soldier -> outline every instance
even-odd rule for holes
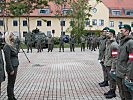
[[[14,87],[16,79],[17,73],[19,62],[18,57],[18,53],[16,49],[15,47],[14,49],[14,38],[13,33],[8,33],[10,34],[6,34],[5,37],[5,41],[6,43],[3,48],[4,53],[5,57],[6,66],[6,70],[8,78],[7,91],[8,100],[17,100],[14,95]]]
[[[70,47],[70,51],[73,52],[71,51],[75,52],[75,40],[74,36],[71,36],[69,41]]]
[[[1,50],[2,46],[2,38],[0,38],[0,96],[1,94],[1,84],[4,80],[5,82],[5,77],[4,64],[2,52],[2,48]]]
[[[113,29],[109,29],[108,32],[107,36],[108,40],[106,43],[105,58],[104,64],[106,68],[108,77],[109,78],[110,88],[109,86],[110,90],[108,92],[104,93],[105,97],[107,98],[111,98],[116,97],[115,91],[116,89],[116,80],[113,79],[110,74],[110,70],[111,72],[115,72],[115,68],[117,67],[115,67],[117,59],[116,60],[118,51],[118,45],[115,38],[115,31]]]
[[[64,52],[64,42],[63,35],[61,35],[59,39],[59,52],[61,52],[61,47],[63,52]]]
[[[17,39],[16,37],[15,42],[16,48],[19,54],[20,47],[20,43],[21,43],[19,38],[18,37],[17,35]]]
[[[133,97],[132,99],[131,94],[126,86],[124,82],[125,80],[129,80],[129,81],[133,82],[133,38],[130,34],[131,30],[131,26],[127,24],[123,24],[125,25],[120,26],[120,31],[122,35],[120,42],[120,44],[118,54],[118,59],[117,63],[116,72],[117,78],[116,76],[117,84],[119,89],[119,93],[121,98],[121,100],[133,100]]]
[[[37,40],[37,45],[36,43],[37,48],[37,52],[41,52],[42,50],[42,44],[41,46],[42,42],[41,44],[42,41],[42,37],[38,35]]]
[[[85,43],[86,41],[85,36],[82,35],[80,39],[81,43],[81,53],[83,49],[84,52],[85,50]]]
[[[87,48],[88,50],[88,46],[90,51],[91,47],[91,36],[88,35],[87,40]]]
[[[100,35],[100,40],[99,51],[99,55],[98,59],[102,67],[103,74],[104,80],[103,82],[99,83],[100,87],[103,87],[108,86],[108,80],[106,68],[104,64],[104,58],[106,46],[106,42],[107,40],[106,36],[107,30],[109,30],[108,26],[107,28],[106,26],[103,30],[103,32],[101,36]]]
[[[26,35],[25,39],[27,47],[27,53],[29,53],[29,48],[31,51],[32,54],[32,36],[31,32],[28,32]]]
[[[97,42],[97,37],[95,36],[93,36],[91,43],[91,51],[94,51],[92,50],[96,51],[95,48],[96,50]]]
[[[52,35],[49,35],[48,40],[48,52],[51,51],[52,53],[54,41],[53,40]]]

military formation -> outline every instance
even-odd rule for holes
[[[98,60],[102,68],[103,76],[103,81],[99,83],[99,87],[104,87],[109,86],[109,90],[103,94],[107,99],[113,98],[116,97],[116,88],[118,85],[119,92],[121,99],[122,100],[133,100],[133,37],[131,33],[131,26],[127,24],[124,24],[119,27],[120,31],[121,32],[116,35],[116,34],[115,30],[105,27],[102,31],[99,37],[94,34],[95,35],[91,35],[85,36],[86,35],[81,35],[80,39],[80,44],[81,52],[85,52],[85,48],[86,48],[92,51],[96,51],[96,49],[100,49],[99,50]],[[1,49],[3,41],[0,38],[0,88],[2,82],[5,81],[4,60],[3,62],[2,50],[3,48],[5,58],[6,67],[6,71],[8,76],[7,91],[8,100],[16,100],[14,93],[14,86],[17,74],[17,70],[19,63],[18,58],[18,54],[22,48],[21,46],[21,42],[18,36],[15,38],[13,33],[6,33],[5,36],[5,43],[4,47]],[[54,47],[54,36],[53,38],[51,34],[46,37],[43,33],[38,33],[37,35],[33,32],[28,32],[25,37],[25,43],[27,47],[27,53],[32,53],[32,50],[33,46],[37,49],[37,53],[42,52],[45,47],[48,48],[48,52],[52,52]],[[76,37],[74,35],[70,35],[68,45],[69,43],[70,48],[70,52],[75,52],[76,41]],[[64,37],[62,34],[59,38],[59,52],[64,52],[64,46],[66,39],[64,42]]]
[[[131,26],[127,24],[126,24],[119,26],[120,32],[116,37],[115,30],[111,29],[110,29],[107,27],[104,28],[99,40],[100,40],[99,49],[99,55],[98,59],[102,67],[103,75],[103,79],[104,81],[99,83],[100,88],[101,87],[104,87],[109,86],[109,91],[105,92],[107,93],[102,94],[108,99],[115,97],[116,97],[116,92],[115,94],[116,88],[116,86],[118,86],[119,92],[121,99],[122,100],[133,100],[133,36],[129,33],[131,33]]]

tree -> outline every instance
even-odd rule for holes
[[[63,16],[62,15],[62,11],[60,10],[61,8],[56,9],[56,10],[58,17],[58,18],[63,17],[65,17],[66,16],[71,18],[70,26],[67,31],[71,31],[69,30],[72,29],[71,32],[71,34],[75,35],[78,39],[84,32],[85,26],[84,22],[85,24],[85,20],[89,19],[90,15],[91,17],[90,11],[92,8],[91,4],[90,6],[88,1],[90,0],[68,0],[70,1],[66,0],[50,0],[56,3],[55,4],[59,5],[59,7],[65,6],[66,5],[70,5],[71,8],[70,9],[67,13],[67,15]],[[98,2],[102,2],[100,0],[96,0],[98,4]]]
[[[14,16],[19,17],[19,37],[21,40],[20,27],[20,17],[26,15],[27,15],[27,19],[26,17],[28,24],[27,26],[28,30],[29,33],[30,29],[30,24],[29,19],[30,13],[32,13],[35,9],[42,8],[45,6],[47,6],[47,1],[45,0],[19,0],[18,2],[12,1],[10,3],[9,9],[11,14]]]
[[[6,0],[1,0],[0,2],[0,6],[2,13],[3,20],[3,24],[4,30],[3,29],[4,33],[7,31],[8,31],[8,25],[7,27],[8,23],[7,25],[8,21],[8,17],[6,16],[9,16],[9,11],[8,10],[9,4],[10,3],[6,2]]]

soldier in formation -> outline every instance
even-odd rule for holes
[[[32,33],[30,32],[29,31],[26,35],[25,40],[27,47],[27,53],[29,53],[29,49],[30,50],[32,54],[32,41],[33,43],[32,37]]]
[[[75,52],[75,40],[74,36],[71,36],[69,40],[70,48],[70,52],[73,52],[71,51]]]
[[[111,98],[116,97],[115,90],[116,92],[116,81],[112,76],[111,78],[110,72],[113,72],[111,73],[115,72],[116,66],[117,57],[118,51],[118,45],[115,38],[115,30],[111,29],[109,29],[107,33],[107,37],[108,39],[106,43],[105,56],[104,64],[106,68],[107,74],[108,80],[109,78],[109,84],[110,82],[109,86],[110,90],[108,92],[104,93],[104,96],[107,98]]]
[[[87,50],[89,46],[89,51],[91,48],[91,44],[92,36],[90,36],[88,35],[86,40],[87,42]]]
[[[100,37],[100,41],[99,50],[99,55],[98,59],[102,67],[103,74],[104,80],[104,81],[99,83],[100,87],[103,87],[108,86],[108,76],[105,65],[104,65],[105,51],[106,47],[106,43],[108,39],[106,38],[107,30],[110,30],[108,29],[110,28],[106,27],[101,31],[103,31]]]
[[[127,83],[125,82],[133,82],[133,38],[130,34],[131,30],[131,26],[127,24],[123,24],[125,25],[120,26],[120,31],[122,36],[120,42],[118,54],[118,57],[116,70],[116,74],[117,78],[116,76],[117,84],[119,89],[119,93],[121,98],[121,100],[133,100],[132,96],[130,95],[132,95],[128,88],[125,84]]]
[[[80,38],[81,44],[81,52],[84,51],[85,51],[85,45],[86,39],[84,35],[83,34]]]
[[[61,52],[61,47],[63,52],[64,52],[64,39],[62,34],[59,39],[59,52]]]
[[[54,41],[52,35],[49,35],[48,40],[48,52],[51,51],[52,52],[53,51]]]
[[[37,40],[35,41],[37,41],[36,45],[37,49],[37,52],[41,52],[42,50],[42,37],[39,35],[38,34]]]

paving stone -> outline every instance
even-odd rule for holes
[[[81,53],[80,48],[76,48],[76,52],[71,52],[70,53],[69,48],[65,48],[65,52],[58,52],[58,49],[54,49],[53,52],[48,53],[46,49],[44,49],[44,51],[40,53],[35,53],[38,51],[33,49],[33,53],[26,53],[31,62],[29,64],[24,54],[20,50],[19,56],[20,64],[18,69],[18,73],[17,77],[14,92],[15,90],[15,97],[19,100],[106,100],[103,94],[109,90],[109,88],[107,87],[99,87],[98,83],[102,81],[103,81],[102,69],[97,59],[98,57],[98,50],[94,51],[85,50],[87,51]],[[6,86],[7,82],[7,78],[6,77],[6,81],[2,83],[2,92],[0,98],[0,100],[7,100]],[[118,89],[116,90],[117,97],[109,100],[120,100]]]

